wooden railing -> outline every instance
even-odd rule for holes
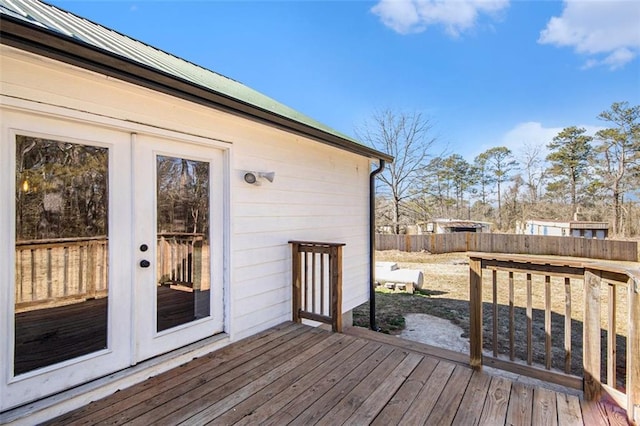
[[[50,239],[46,240],[20,241],[16,242],[15,279],[15,305],[16,312],[47,308],[80,302],[90,299],[108,297],[108,239],[104,236],[99,237]],[[158,279],[161,284],[186,286],[193,289],[206,291],[210,288],[209,271],[209,245],[204,243],[203,234],[166,233],[158,235],[157,253]]]
[[[158,238],[157,260],[158,264],[158,284],[171,285],[178,285],[191,288],[195,290],[206,290],[210,289],[209,270],[209,245],[204,243],[204,234],[184,233],[159,233]]]
[[[334,332],[342,332],[342,248],[345,244],[337,243],[307,242],[301,241],[290,241],[292,248],[292,276],[293,292],[292,303],[293,321],[298,322],[304,319],[330,324]]]
[[[626,410],[629,417],[637,422],[640,418],[640,270],[615,264],[566,260],[551,257],[478,253],[470,253],[470,364],[475,367],[485,365],[576,388],[583,388],[585,399],[598,399],[604,392]],[[483,348],[492,354],[483,354]],[[492,272],[484,276],[484,270]]]
[[[16,242],[15,277],[15,303],[17,312],[48,306],[55,306],[81,300],[106,297],[108,289],[108,242],[106,237],[91,237],[89,238],[68,238],[45,240],[22,241]]]

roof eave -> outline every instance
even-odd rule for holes
[[[83,68],[193,102],[264,123],[307,137],[328,145],[370,158],[392,162],[392,156],[346,139],[223,94],[203,87],[87,44],[70,37],[33,25],[10,16],[2,15],[0,29],[0,43],[21,49]]]

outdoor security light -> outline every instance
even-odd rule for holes
[[[249,184],[260,185],[260,181],[257,179],[265,179],[269,181],[269,182],[273,182],[275,176],[275,172],[255,172],[249,171],[244,174],[244,181]]]

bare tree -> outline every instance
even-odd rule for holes
[[[491,148],[479,155],[476,161],[478,163],[478,158],[484,163],[488,172],[493,175],[493,179],[497,186],[498,216],[498,228],[502,230],[502,200],[501,185],[511,177],[510,173],[517,167],[517,163],[513,158],[511,150],[503,146]]]
[[[523,171],[524,184],[526,188],[526,201],[529,203],[534,204],[539,201],[544,182],[546,178],[546,171],[544,167],[543,149],[541,145],[525,144],[520,154],[519,163],[521,164]]]
[[[359,139],[377,149],[394,156],[395,160],[379,175],[379,179],[392,202],[392,221],[394,233],[399,234],[401,219],[405,213],[403,210],[405,202],[413,195],[419,178],[419,172],[425,165],[429,149],[436,140],[431,134],[432,126],[431,121],[419,112],[396,112],[389,109],[375,112],[372,116],[356,133]]]

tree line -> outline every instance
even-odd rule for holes
[[[604,126],[592,136],[583,128],[574,125],[564,128],[545,145],[527,145],[517,154],[503,145],[490,148],[469,161],[459,153],[432,154],[436,141],[430,119],[417,112],[408,113],[389,110],[379,111],[357,132],[359,138],[375,148],[393,155],[395,159],[378,178],[378,195],[376,201],[376,219],[379,226],[383,226],[395,233],[401,233],[406,226],[439,218],[465,219],[492,222],[496,231],[513,232],[517,223],[532,219],[565,221],[580,220],[609,222],[611,236],[632,237],[640,234],[640,106],[632,106],[627,102],[616,102],[597,116]]]

